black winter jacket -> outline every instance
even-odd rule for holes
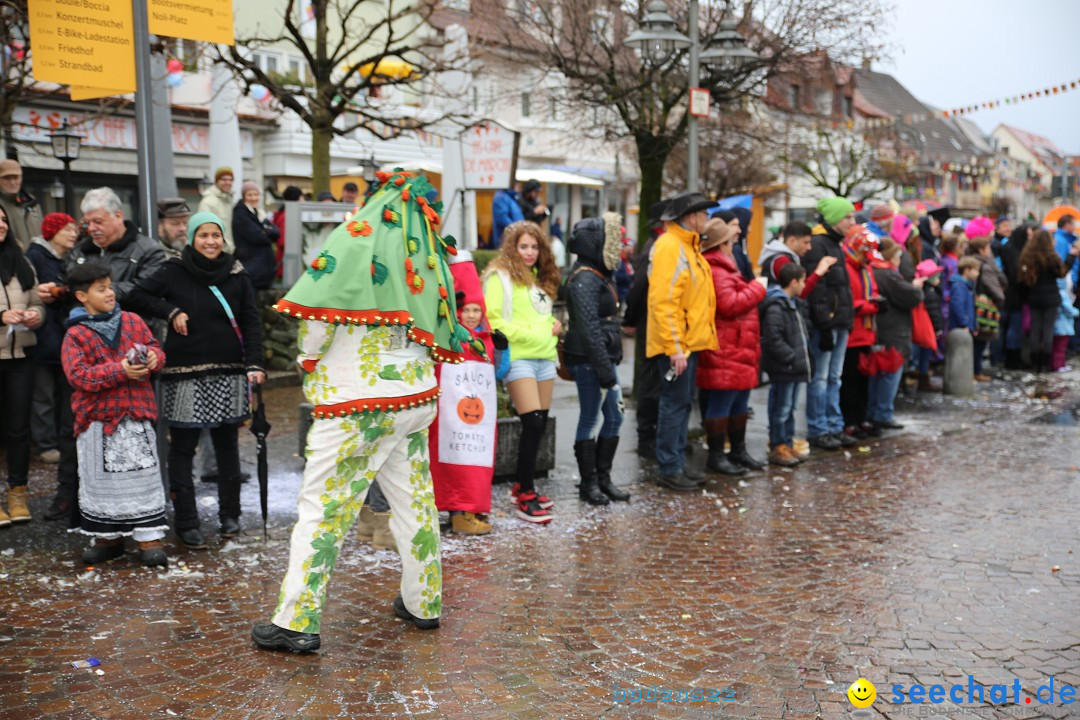
[[[36,330],[37,344],[27,349],[34,361],[51,364],[60,364],[61,360],[60,355],[65,329],[64,323],[65,315],[63,304],[58,302],[45,304],[45,313],[42,325]],[[24,255],[34,268],[39,283],[50,283],[63,284],[62,275],[63,260],[55,255],[47,242],[42,238],[35,238]]]
[[[813,272],[822,258],[827,255],[835,257],[837,261],[815,287],[808,300],[810,320],[816,330],[839,329],[851,330],[853,324],[854,314],[852,295],[844,253],[841,248],[842,236],[830,226],[822,222],[814,228],[811,250],[802,257],[802,264],[808,273]]]
[[[150,278],[140,281],[129,300],[129,305],[135,312],[170,321],[164,347],[168,363],[162,377],[217,373],[238,374],[248,370],[263,369],[263,344],[261,324],[250,277],[239,262],[234,262],[227,279],[216,285],[231,308],[243,338],[243,348],[223,306],[207,285],[196,279],[185,267],[181,258],[174,258]],[[180,335],[172,329],[171,318],[180,312],[188,314],[187,336]]]
[[[942,306],[943,300],[940,285],[936,286],[926,284],[923,288],[924,302],[927,312],[931,320],[935,333],[940,335],[944,330],[944,320],[942,310]]]
[[[924,301],[924,292],[903,278],[895,268],[873,267],[873,272],[880,294],[885,300],[888,306],[888,312],[877,315],[877,341],[880,345],[896,348],[906,360],[910,359],[912,350],[912,310]]]
[[[262,222],[258,216],[241,200],[234,208],[232,216],[232,234],[236,249],[236,255],[247,271],[255,289],[265,289],[271,287],[276,273],[275,245],[280,233],[273,225]]]
[[[776,287],[769,292],[761,305],[761,321],[762,343],[761,369],[768,374],[771,382],[790,383],[809,383],[812,370],[809,348],[809,328],[806,316],[806,305],[800,298],[794,298],[794,305],[780,289]]]
[[[641,249],[634,261],[634,272],[633,281],[626,298],[622,325],[636,328],[638,333],[645,334],[648,315],[648,282],[649,258],[657,236],[652,236]]]
[[[578,256],[565,287],[569,314],[569,330],[565,338],[564,353],[567,364],[589,363],[596,373],[601,387],[610,388],[616,384],[614,367],[622,361],[622,347],[619,324],[617,296],[612,273],[603,263],[604,227],[601,218],[590,218],[576,224],[571,235],[568,250]]]
[[[1019,235],[1015,231],[1010,241],[1002,247],[1001,255],[1002,269],[1007,280],[1007,286],[1005,290],[1005,304],[1002,310],[1011,313],[1020,312],[1023,305],[1027,303],[1029,287],[1019,282],[1019,257],[1026,243],[1026,235]]]
[[[1065,276],[1072,267],[1076,260],[1075,256],[1068,255],[1063,265],[1056,265],[1040,269],[1034,285],[1027,286],[1028,292],[1027,303],[1033,308],[1042,309],[1060,307],[1061,301],[1057,280]]]
[[[96,262],[106,264],[111,270],[112,285],[115,291],[117,302],[127,310],[128,296],[138,282],[149,277],[159,270],[168,259],[165,250],[158,242],[138,233],[133,223],[124,220],[125,232],[121,238],[104,249],[99,248],[90,237],[77,243],[65,259],[64,266],[66,270],[77,264]]]

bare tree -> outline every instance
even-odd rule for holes
[[[567,101],[580,106],[598,106],[611,110],[612,120],[608,136],[630,138],[635,142],[641,178],[641,207],[646,208],[661,198],[666,160],[687,136],[688,51],[681,50],[664,57],[640,58],[623,40],[644,18],[647,3],[622,0],[536,0],[524,3],[503,32],[507,44],[515,48],[524,63],[558,71],[568,80]],[[865,31],[879,21],[890,0],[742,0],[738,5],[739,28],[758,55],[758,60],[731,70],[703,67],[698,85],[710,90],[713,103],[724,112],[734,100],[752,93],[788,60],[813,50],[824,50],[831,57],[842,59],[881,54],[875,33]],[[719,31],[722,19],[735,12],[730,3],[702,1],[698,22],[703,45]],[[673,0],[668,6],[679,27],[687,28],[688,2]],[[639,217],[644,238],[647,219],[644,213]]]
[[[781,158],[800,172],[815,186],[829,191],[838,196],[856,200],[863,200],[887,189],[891,182],[882,178],[882,171],[876,146],[858,134],[839,129],[831,131],[820,127],[810,131],[807,141],[794,144],[790,154]]]
[[[7,152],[11,152],[12,133],[11,128],[12,117],[15,110],[35,84],[31,74],[31,68],[29,48],[29,29],[27,9],[27,0],[0,0],[0,54],[0,123]]]
[[[254,85],[262,85],[281,106],[295,113],[311,129],[313,189],[317,192],[329,188],[330,142],[335,135],[348,135],[361,128],[383,139],[403,130],[418,129],[447,119],[450,115],[431,108],[406,107],[403,103],[385,103],[379,96],[397,88],[429,99],[441,95],[438,79],[440,73],[459,68],[464,59],[444,57],[444,42],[427,23],[436,4],[431,0],[310,0],[311,18],[300,20],[297,0],[287,0],[278,26],[276,13],[273,27],[236,38],[235,46],[219,49],[216,61],[230,67],[247,92]],[[261,49],[283,44],[296,48],[305,65],[299,76],[266,71],[253,55]]]
[[[706,194],[721,197],[743,192],[757,186],[767,185],[775,181],[777,176],[776,165],[772,160],[774,145],[772,128],[749,112],[737,111],[720,118],[704,118],[700,125],[701,190]],[[687,174],[687,147],[684,142],[670,154],[665,171],[664,195],[672,194],[684,190],[683,181]]]

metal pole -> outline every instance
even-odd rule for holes
[[[137,86],[135,95],[138,184],[138,213],[137,224],[146,235],[153,235],[153,213],[156,197],[156,182],[151,164],[151,154],[154,147],[153,104],[147,3],[143,0],[133,0],[133,22]]]
[[[71,171],[70,169],[71,159],[63,159],[64,171],[65,213],[74,218],[74,193],[72,184]]]
[[[698,0],[689,0],[689,34],[690,42],[689,69],[689,87],[694,88],[700,84],[699,66],[699,43]],[[698,119],[695,115],[690,115],[688,121],[688,167],[687,189],[692,192],[698,191],[699,181],[699,142]]]

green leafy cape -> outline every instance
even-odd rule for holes
[[[458,323],[452,277],[446,259],[448,254],[456,255],[456,241],[451,237],[441,237],[437,231],[443,203],[433,201],[436,191],[424,176],[398,170],[377,173],[377,183],[360,209],[328,235],[320,254],[274,309],[292,317],[333,324],[404,325],[411,340],[427,347],[436,361],[462,362],[463,343],[473,342],[470,333]],[[482,345],[476,350],[483,355]]]

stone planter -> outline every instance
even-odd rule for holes
[[[512,481],[516,472],[517,456],[521,438],[521,421],[516,417],[497,419],[497,441],[494,474],[494,482]],[[542,437],[536,467],[536,476],[547,477],[548,472],[555,468],[556,428],[556,419],[550,416]]]
[[[512,481],[516,471],[517,454],[521,436],[521,423],[517,417],[497,419],[497,441],[494,474],[494,482]],[[548,472],[555,468],[556,422],[555,417],[550,417],[542,437],[536,467],[536,476],[547,477]],[[303,402],[299,407],[298,448],[299,455],[302,459],[305,453],[307,432],[312,422],[311,414],[313,406]]]

